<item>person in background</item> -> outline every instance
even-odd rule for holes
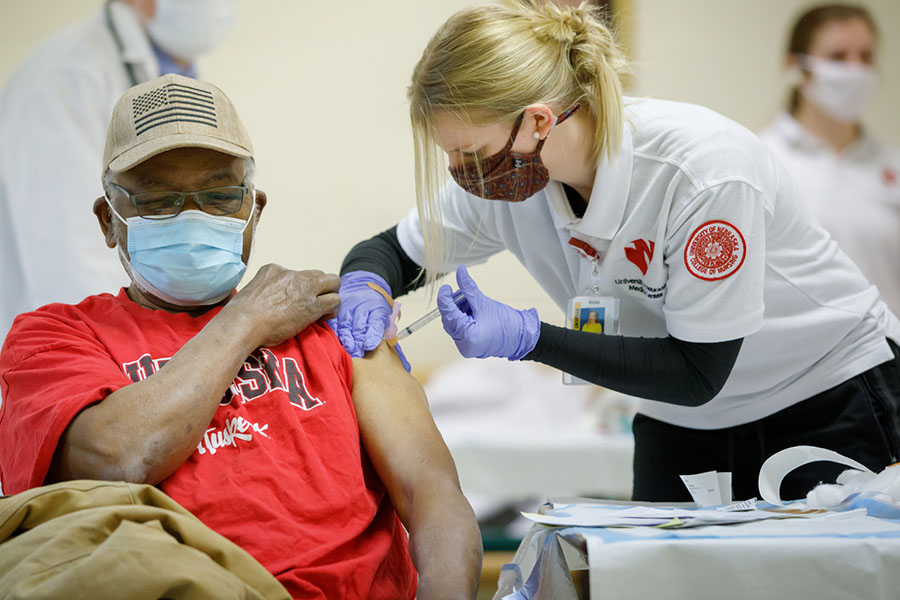
[[[54,301],[75,302],[99,290],[114,291],[126,282],[119,264],[95,235],[85,201],[102,193],[95,172],[102,155],[107,126],[116,100],[131,86],[169,72],[195,76],[195,60],[221,42],[235,21],[234,0],[109,0],[98,15],[61,31],[42,43],[0,89],[0,222],[0,343],[16,315]]]
[[[830,4],[812,8],[800,16],[793,27],[787,49],[786,64],[801,80],[792,90],[786,110],[760,136],[779,158],[798,183],[805,199],[817,219],[879,290],[884,300],[895,314],[900,313],[900,271],[896,265],[900,254],[900,151],[876,139],[861,125],[861,116],[876,87],[877,27],[867,9],[854,5]]]

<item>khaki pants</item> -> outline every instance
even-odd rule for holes
[[[145,599],[288,599],[289,595],[277,580],[245,551],[207,527],[182,507],[153,486],[101,481],[71,481],[33,489],[16,495],[0,498],[0,599],[112,598]]]

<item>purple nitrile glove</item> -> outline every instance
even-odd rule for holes
[[[505,357],[512,361],[521,359],[534,348],[540,335],[540,321],[536,309],[518,310],[485,296],[468,273],[465,266],[459,266],[456,275],[458,284],[465,297],[458,305],[453,301],[450,285],[444,285],[438,290],[437,302],[441,315],[444,329],[453,339],[460,353],[467,358]]]
[[[328,322],[351,357],[362,358],[381,343],[385,331],[388,326],[392,308],[385,297],[377,291],[368,286],[369,282],[381,287],[389,296],[392,292],[385,280],[377,274],[366,271],[354,271],[342,275],[340,290],[341,303],[337,317]]]

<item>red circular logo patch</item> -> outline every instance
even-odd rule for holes
[[[745,259],[746,249],[744,238],[738,229],[726,221],[710,221],[697,228],[688,239],[684,254],[685,265],[690,273],[699,278],[708,281],[713,281],[727,278],[741,267]]]

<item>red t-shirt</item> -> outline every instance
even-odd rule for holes
[[[247,360],[222,399],[220,407],[193,455],[158,487],[204,522],[249,552],[282,582],[294,598],[414,598],[417,578],[410,560],[406,535],[382,483],[362,447],[351,397],[351,360],[329,327],[318,323],[278,346],[258,349]],[[0,353],[0,480],[6,494],[42,485],[61,434],[79,411],[122,387],[152,375],[221,310],[216,308],[199,317],[144,309],[130,300],[123,289],[117,296],[103,294],[87,298],[78,305],[53,304],[18,317]]]

